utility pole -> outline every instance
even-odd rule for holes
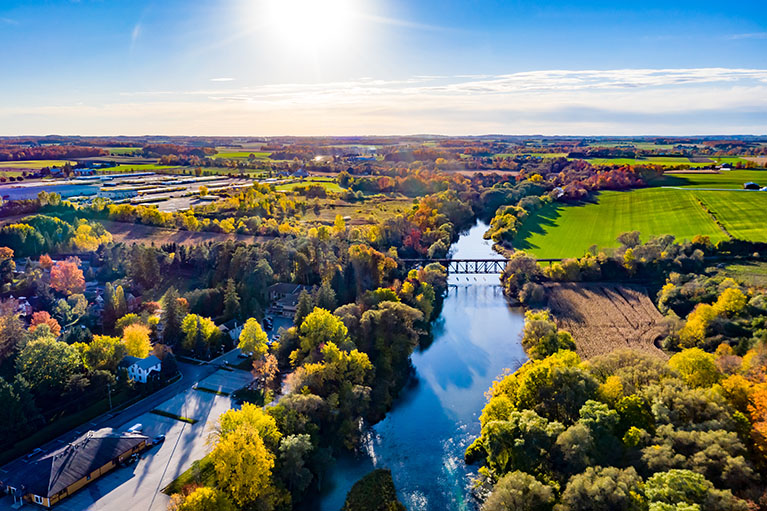
[[[110,412],[112,409],[111,390],[111,384],[109,383],[107,384],[108,388],[108,393]]]

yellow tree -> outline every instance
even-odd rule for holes
[[[244,353],[252,353],[253,360],[257,360],[266,354],[268,347],[268,336],[263,330],[259,322],[255,318],[251,318],[246,321],[242,331],[240,334],[238,348]]]
[[[239,427],[245,425],[255,428],[267,447],[271,449],[277,449],[281,436],[281,434],[273,417],[265,412],[264,409],[251,403],[245,402],[240,410],[236,410],[232,409],[228,410],[219,417],[217,432],[220,437],[224,437],[235,431]]]
[[[231,499],[222,491],[216,488],[204,487],[199,487],[184,498],[182,503],[177,507],[178,511],[236,511],[236,508]]]
[[[149,328],[141,324],[132,324],[125,327],[123,331],[123,341],[128,355],[140,358],[146,358],[151,350],[151,345],[149,337],[150,333]]]
[[[211,453],[210,458],[213,464],[219,486],[230,494],[237,505],[244,507],[255,503],[259,498],[273,493],[271,477],[274,466],[274,456],[266,447],[256,428],[248,424],[242,424],[221,438]]]

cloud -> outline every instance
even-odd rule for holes
[[[14,19],[5,17],[0,17],[0,24],[15,25],[19,25],[18,21]]]
[[[492,133],[524,134],[528,133],[588,135],[607,134],[621,135],[642,134],[673,135],[767,133],[767,69],[694,68],[690,69],[546,70],[493,75],[418,76],[392,80],[362,79],[319,83],[294,83],[196,89],[125,92],[102,106],[87,100],[84,108],[73,105],[21,107],[12,102],[5,109],[0,102],[0,129],[29,132],[73,130],[83,134],[114,133],[118,126],[135,134],[148,132],[197,135],[338,135],[436,133],[452,135]]]
[[[725,39],[733,40],[754,39],[767,39],[767,32],[755,32],[753,33],[746,33],[734,34],[726,36],[725,35]]]
[[[142,27],[141,23],[136,23],[133,28],[131,32],[131,40],[130,47],[132,51],[134,47],[135,47],[135,45],[140,37],[141,37],[142,31]]]
[[[210,81],[213,82],[228,82],[233,81],[236,79],[229,77],[219,77],[215,78],[210,78]]]

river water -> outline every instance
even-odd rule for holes
[[[427,347],[416,351],[412,356],[415,374],[385,418],[369,430],[364,446],[365,455],[342,457],[328,473],[324,482],[325,491],[318,505],[319,511],[340,511],[350,486],[374,468],[387,468],[391,470],[400,499],[410,511],[431,511],[474,510],[475,506],[470,495],[471,478],[477,475],[474,467],[467,467],[462,460],[465,449],[479,433],[479,416],[486,400],[484,395],[494,379],[506,369],[516,370],[527,358],[520,343],[524,319],[521,312],[508,306],[501,289],[497,275],[457,275],[448,277],[450,286],[441,315],[433,326],[433,342]],[[452,258],[499,258],[482,236],[489,226],[480,223],[464,233],[451,249]]]

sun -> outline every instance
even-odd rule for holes
[[[328,50],[337,45],[350,42],[357,13],[355,9],[355,0],[262,0],[264,8],[263,12],[265,24],[272,33],[274,37],[284,44],[303,50]]]

